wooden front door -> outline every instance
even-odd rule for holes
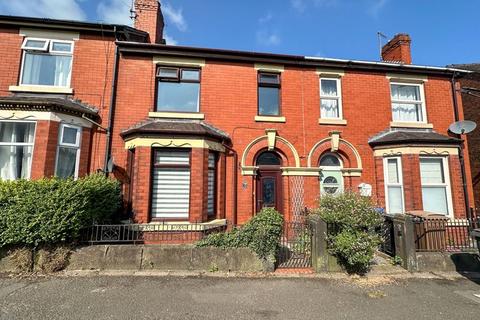
[[[275,208],[277,211],[282,212],[282,198],[281,177],[281,172],[279,168],[271,169],[262,169],[261,166],[258,171],[257,178],[257,184],[256,188],[257,192],[256,201],[256,211],[259,212],[263,208],[269,207],[271,208]]]

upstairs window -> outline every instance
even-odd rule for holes
[[[425,105],[423,97],[423,85],[417,84],[391,83],[392,117],[393,121],[402,122],[426,122],[425,111]]]
[[[160,67],[157,70],[157,98],[156,111],[163,112],[199,112],[200,75],[200,70],[196,69]]]
[[[268,73],[260,72],[258,75],[258,115],[263,116],[280,116],[280,74]]]
[[[61,124],[60,129],[59,140],[57,150],[57,156],[55,174],[57,177],[66,178],[72,177],[77,178],[78,176],[78,168],[80,152],[80,144],[81,128],[76,126],[65,124]]]
[[[35,126],[35,122],[0,121],[0,180],[30,179],[32,161],[32,157],[34,142]]]
[[[20,83],[22,85],[38,85],[62,87],[70,87],[70,82],[72,65],[73,45],[73,41],[54,40],[31,38],[26,38],[22,44],[23,54],[23,59]]]
[[[336,78],[320,78],[320,90],[321,112],[321,119],[342,119],[343,117],[342,113],[341,92],[341,80]]]

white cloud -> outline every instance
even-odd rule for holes
[[[99,20],[107,23],[122,24],[132,26],[133,22],[130,18],[130,6],[126,4],[125,0],[103,0],[98,3],[97,9],[97,15]]]
[[[168,22],[172,23],[177,29],[183,32],[187,30],[187,23],[183,15],[183,9],[181,8],[176,9],[172,7],[169,3],[166,2],[162,4],[162,11],[167,21]]]
[[[290,0],[290,3],[293,8],[297,11],[301,13],[305,12],[308,6],[312,5],[316,7],[329,7],[337,5],[339,0]]]
[[[273,18],[273,14],[269,12],[265,15],[259,18],[258,22],[261,24],[267,23],[268,22],[272,20]]]
[[[165,32],[164,33],[163,37],[165,40],[167,45],[177,45],[178,43],[179,42],[170,36]]]
[[[77,0],[0,0],[0,11],[4,14],[23,16],[28,16],[50,18],[56,19],[79,20],[86,20],[87,16],[80,6]]]
[[[275,46],[280,44],[281,43],[281,39],[279,35],[275,32],[270,32],[266,30],[259,30],[256,35],[257,41],[259,44],[269,46]]]
[[[307,5],[305,0],[291,0],[290,2],[292,7],[296,10],[300,12],[304,12],[307,6]]]
[[[389,0],[374,0],[371,4],[367,11],[369,14],[376,18],[380,13],[383,8],[384,8],[388,1]]]

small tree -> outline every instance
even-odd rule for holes
[[[375,250],[380,243],[380,237],[376,231],[383,221],[381,216],[378,212],[376,206],[370,198],[361,196],[354,192],[349,191],[337,196],[324,195],[319,202],[319,207],[315,213],[320,215],[323,220],[329,224],[329,232],[327,239],[329,246],[329,251],[332,255],[336,256],[340,264],[343,265],[348,272],[354,272],[363,273],[367,271],[374,254]]]

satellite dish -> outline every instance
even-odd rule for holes
[[[463,121],[458,121],[453,123],[449,126],[449,130],[454,133],[457,134],[467,134],[473,131],[476,127],[477,126],[475,122],[467,120],[461,120]]]

